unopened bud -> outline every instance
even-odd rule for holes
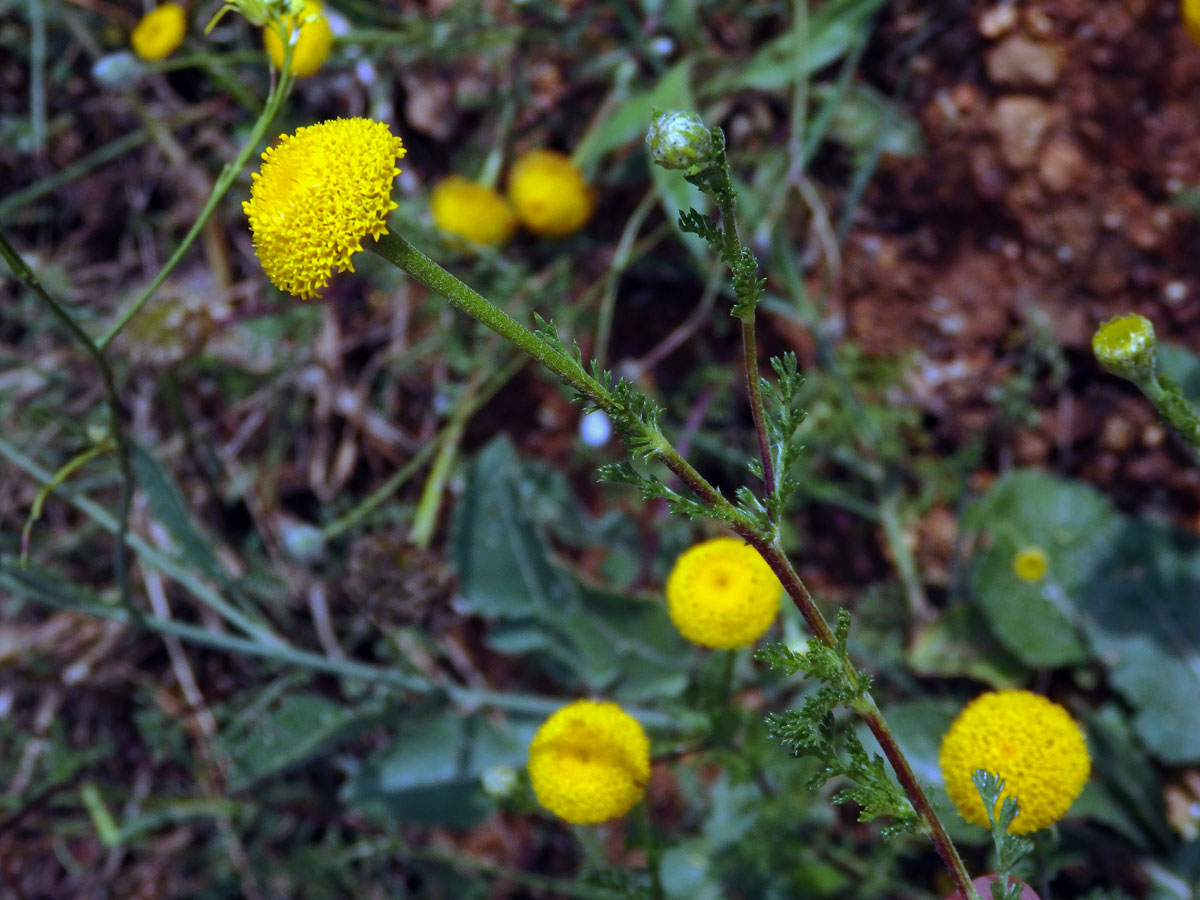
[[[1099,327],[1093,337],[1092,345],[1095,356],[1102,366],[1111,373],[1136,382],[1148,381],[1155,378],[1157,366],[1157,340],[1151,320],[1137,314],[1126,314],[1106,321]]]
[[[712,150],[712,134],[695,112],[675,110],[657,113],[648,132],[646,140],[653,162],[664,168],[677,170],[688,169],[706,162]]]

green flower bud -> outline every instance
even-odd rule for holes
[[[303,10],[303,0],[225,0],[224,4],[209,22],[203,33],[207,35],[226,13],[231,11],[242,14],[252,25],[263,27],[271,23],[282,29],[286,17],[294,17]]]
[[[648,132],[646,140],[653,162],[663,168],[680,170],[700,166],[707,161],[712,149],[712,135],[700,117],[693,111],[674,111],[658,112]]]
[[[1157,341],[1151,320],[1137,314],[1128,314],[1105,321],[1095,332],[1092,343],[1094,354],[1102,366],[1111,373],[1136,382],[1146,382],[1155,378],[1157,363]]]

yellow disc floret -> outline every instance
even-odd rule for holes
[[[971,777],[979,768],[998,775],[1006,783],[995,809],[997,816],[1004,798],[1014,796],[1021,810],[1009,829],[1014,834],[1028,833],[1050,825],[1062,818],[1082,790],[1090,771],[1090,758],[1082,731],[1062,706],[1028,691],[1008,690],[983,694],[970,703],[955,720],[943,739],[940,752],[940,764],[949,796],[965,820],[989,828],[986,811]]]
[[[703,542],[689,549],[678,558],[668,578],[666,589],[669,614],[676,627],[686,639],[702,646],[725,649],[747,646],[762,636],[770,626],[778,612],[782,587],[774,573],[755,549],[738,538],[722,537]]]
[[[551,237],[562,237],[578,231],[590,218],[594,203],[593,193],[587,184],[581,171],[567,156],[553,150],[535,149],[520,156],[513,164],[509,174],[508,193],[517,217],[524,226],[536,234]]]
[[[297,17],[288,16],[283,19],[284,34],[290,34],[299,22],[299,31],[292,57],[292,74],[299,78],[311,76],[319,70],[330,54],[334,39],[330,25],[324,13],[322,4],[316,0],[304,0],[303,9]],[[269,25],[262,32],[263,45],[276,68],[282,68],[284,60],[284,44],[275,28]]]
[[[1043,550],[1037,547],[1027,547],[1022,549],[1014,556],[1012,566],[1013,572],[1019,579],[1029,582],[1039,582],[1046,576],[1049,566],[1048,558]]]
[[[187,19],[185,10],[181,5],[174,3],[165,3],[143,16],[131,33],[130,42],[133,50],[141,58],[148,61],[156,61],[164,59],[177,49],[183,41],[187,28]]]
[[[432,192],[430,202],[432,217],[438,228],[447,233],[477,244],[493,246],[503,243],[511,238],[516,228],[516,221],[508,201],[495,190],[452,174],[438,183]]]
[[[251,199],[242,204],[252,232],[255,249],[265,272],[275,286],[304,300],[317,294],[328,282],[333,269],[354,271],[351,255],[362,249],[362,241],[368,236],[376,238],[387,232],[386,215],[398,205],[391,200],[392,182],[399,171],[394,162],[406,152],[400,139],[392,135],[387,124],[364,118],[335,119],[298,129],[294,135],[283,135],[278,144],[263,151],[261,172],[252,175]]]
[[[529,772],[533,790],[541,804],[562,819],[575,824],[594,824],[627,813],[644,793],[650,770],[649,741],[640,724],[614,703],[580,700],[561,709],[549,717],[536,732],[529,749]]]

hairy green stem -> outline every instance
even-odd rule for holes
[[[1151,402],[1162,417],[1195,451],[1200,452],[1200,417],[1189,401],[1185,398],[1179,385],[1172,378],[1159,373],[1154,378],[1134,381]]]
[[[764,488],[768,503],[768,508],[773,508],[771,501],[777,490],[769,438],[766,426],[766,419],[758,367],[755,315],[753,308],[742,321],[743,358],[749,399],[761,461]]]

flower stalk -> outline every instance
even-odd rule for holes
[[[454,307],[482,323],[555,374],[600,409],[628,423],[627,411],[610,390],[583,369],[581,363],[520,323],[433,261],[402,236],[390,231],[365,247],[410,275],[416,281],[446,298]],[[764,526],[739,506],[734,505],[692,467],[653,424],[633,422],[626,439],[644,449],[645,455],[665,465],[687,486],[712,517],[718,519],[753,546],[773,570],[816,639],[832,650],[838,647],[833,629],[779,545],[773,528]],[[852,708],[863,718],[881,746],[913,808],[963,898],[977,898],[966,868],[870,694],[865,691]],[[848,679],[858,685],[859,677],[847,659],[843,660]]]

